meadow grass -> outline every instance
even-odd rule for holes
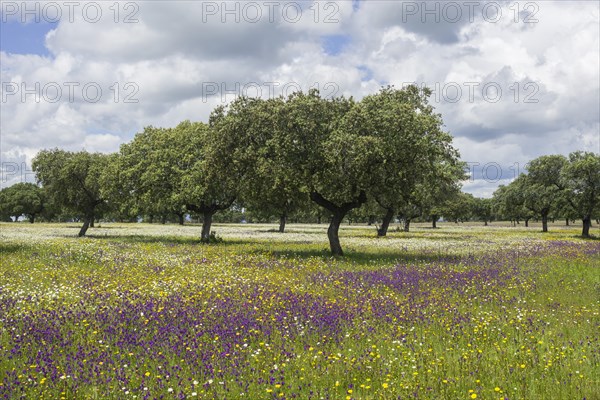
[[[225,241],[212,245],[200,245],[198,225],[103,224],[89,231],[89,238],[76,238],[76,224],[0,224],[0,398],[97,399],[160,398],[295,399],[597,399],[600,392],[600,241],[579,239],[579,226],[550,225],[550,233],[542,234],[538,226],[525,227],[441,224],[438,230],[416,223],[408,233],[392,230],[387,238],[376,238],[374,227],[344,226],[340,236],[347,255],[342,258],[329,257],[324,225],[290,225],[286,234],[273,233],[273,225],[215,225],[215,230]]]

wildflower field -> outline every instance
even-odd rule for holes
[[[198,243],[200,226],[106,224],[90,230],[88,238],[75,238],[78,228],[72,224],[0,224],[0,398],[88,399],[211,398],[226,399],[600,399],[600,241],[578,239],[579,227],[550,226],[551,233],[541,234],[539,228],[442,224],[435,230],[416,224],[410,233],[392,231],[387,238],[376,238],[374,227],[344,226],[339,233],[347,256],[337,259],[329,257],[324,225],[292,225],[286,234],[273,233],[270,225],[217,225],[214,229],[225,241],[210,246]]]

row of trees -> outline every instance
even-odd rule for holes
[[[33,224],[37,217],[42,215],[48,219],[49,215],[49,210],[46,192],[38,186],[32,183],[17,183],[9,187],[5,188],[0,191],[0,219],[4,221],[9,221],[12,216],[16,221],[24,214],[29,221]]]
[[[216,216],[246,209],[259,219],[278,218],[283,233],[287,219],[309,220],[329,218],[328,236],[332,254],[343,255],[338,234],[343,219],[376,223],[378,236],[385,236],[391,222],[396,218],[403,219],[405,231],[414,219],[430,219],[434,225],[440,217],[455,221],[478,219],[486,222],[501,217],[517,221],[540,216],[547,231],[547,219],[566,207],[584,221],[584,235],[588,235],[592,215],[597,215],[600,194],[598,154],[575,152],[569,157],[547,156],[532,161],[529,172],[505,187],[501,186],[491,199],[477,199],[460,191],[460,182],[465,179],[465,168],[452,144],[452,137],[442,129],[442,119],[428,103],[430,90],[409,86],[402,89],[388,87],[359,101],[343,98],[323,99],[316,90],[268,100],[240,97],[226,107],[220,106],[211,113],[208,123],[184,121],[174,128],[147,127],[130,142],[122,145],[119,152],[111,155],[64,151],[57,149],[39,151],[32,164],[41,187],[27,183],[27,190],[40,194],[35,206],[17,209],[8,215],[27,214],[32,222],[36,215],[47,210],[50,216],[66,212],[84,222],[78,235],[83,236],[94,220],[102,216],[124,220],[136,220],[142,215],[164,219],[173,215],[183,224],[186,215],[199,215],[203,221],[201,241],[209,241],[212,220]],[[14,192],[25,192],[25,185],[4,194],[15,185],[0,192],[0,196],[19,198]],[[543,201],[552,202],[549,212],[542,205]],[[13,201],[24,206],[25,199]]]
[[[388,87],[359,101],[344,97],[329,99],[322,98],[316,90],[268,100],[240,97],[226,107],[220,105],[211,113],[208,123],[186,121],[173,128],[148,127],[115,154],[105,155],[82,152],[72,153],[57,149],[39,151],[32,164],[38,180],[56,204],[67,206],[84,221],[80,234],[84,235],[92,221],[111,207],[124,215],[177,215],[181,222],[187,213],[201,214],[203,222],[201,241],[209,241],[211,224],[215,213],[236,206],[279,217],[282,232],[289,216],[304,210],[312,204],[319,206],[330,219],[328,234],[332,254],[343,255],[338,236],[339,226],[349,213],[368,203],[380,217],[379,235],[385,235],[392,219],[416,208],[432,210],[451,193],[459,191],[459,183],[464,177],[464,166],[452,144],[452,137],[442,129],[442,119],[428,103],[429,90],[410,86],[402,89]]]
[[[435,207],[428,208],[416,207],[409,210],[414,212],[400,211],[394,218],[403,223],[403,230],[408,232],[411,221],[431,221],[433,229],[437,227],[437,222],[441,217],[450,222],[482,221],[486,226],[493,221],[511,221],[515,227],[522,221],[527,228],[530,220],[543,221],[542,215],[535,212],[535,202],[530,208],[524,207],[526,196],[530,192],[517,183],[507,186],[501,185],[495,193],[493,198],[479,198],[465,192],[453,192]],[[17,221],[22,215],[32,223],[38,219],[45,221],[69,221],[82,219],[80,214],[51,202],[46,190],[32,183],[18,183],[0,191],[0,221]],[[193,212],[170,214],[166,213],[148,214],[142,209],[139,215],[127,207],[106,207],[104,212],[95,216],[96,220],[102,218],[109,221],[134,222],[141,220],[148,222],[177,222],[183,226],[185,220],[200,221],[203,217]],[[259,209],[245,209],[234,203],[232,207],[215,215],[215,221],[232,223],[247,222],[273,222],[274,219],[279,218],[279,231],[283,233],[286,220]],[[379,234],[381,228],[377,225],[381,218],[379,206],[374,202],[368,201],[364,206],[348,213],[345,220],[349,223],[363,223],[376,226]],[[555,205],[546,217],[546,230],[549,221],[564,220],[567,226],[581,217],[565,198],[558,197]],[[323,210],[308,202],[305,206],[288,215],[292,222],[320,223],[329,216]],[[596,209],[592,218],[599,224],[600,212]],[[531,197],[526,200],[531,202],[541,197]],[[119,211],[123,208],[126,212]]]
[[[588,237],[593,218],[600,218],[600,155],[590,152],[579,151],[570,154],[568,158],[561,155],[550,155],[537,158],[528,164],[528,174],[522,174],[508,185],[499,187],[495,193],[491,204],[495,207],[496,214],[505,219],[517,222],[522,219],[526,225],[531,218],[541,218],[543,232],[548,232],[548,222],[550,218],[562,217],[567,221],[581,218],[583,222],[582,236]]]

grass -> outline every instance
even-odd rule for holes
[[[600,241],[578,239],[579,226],[551,225],[547,235],[535,225],[528,229],[495,223],[491,226],[443,224],[436,230],[416,223],[409,233],[391,231],[388,238],[375,238],[374,227],[346,226],[340,231],[346,256],[336,259],[329,256],[324,225],[290,225],[287,234],[272,233],[273,225],[215,225],[215,232],[225,240],[217,245],[198,244],[199,226],[106,224],[90,230],[90,237],[77,239],[71,224],[0,224],[0,398],[102,399],[155,398],[336,399],[595,399],[600,391],[599,365],[600,361]]]

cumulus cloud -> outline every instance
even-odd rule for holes
[[[63,10],[62,17],[42,39],[50,55],[0,52],[2,89],[1,162],[28,163],[39,148],[57,147],[112,152],[147,125],[172,126],[185,119],[205,121],[213,108],[243,93],[265,97],[293,90],[317,87],[326,95],[362,96],[377,91],[381,85],[415,82],[435,89],[431,101],[441,113],[465,161],[486,165],[495,162],[502,167],[501,180],[510,179],[515,163],[521,165],[542,154],[568,152],[580,149],[600,152],[599,5],[595,2],[400,2],[374,1],[298,2],[176,2],[157,1],[118,3],[95,2],[101,10]],[[500,181],[485,179],[481,169],[464,190],[489,197]],[[9,10],[9,22],[19,21],[19,11]],[[29,14],[25,26],[36,22]]]

